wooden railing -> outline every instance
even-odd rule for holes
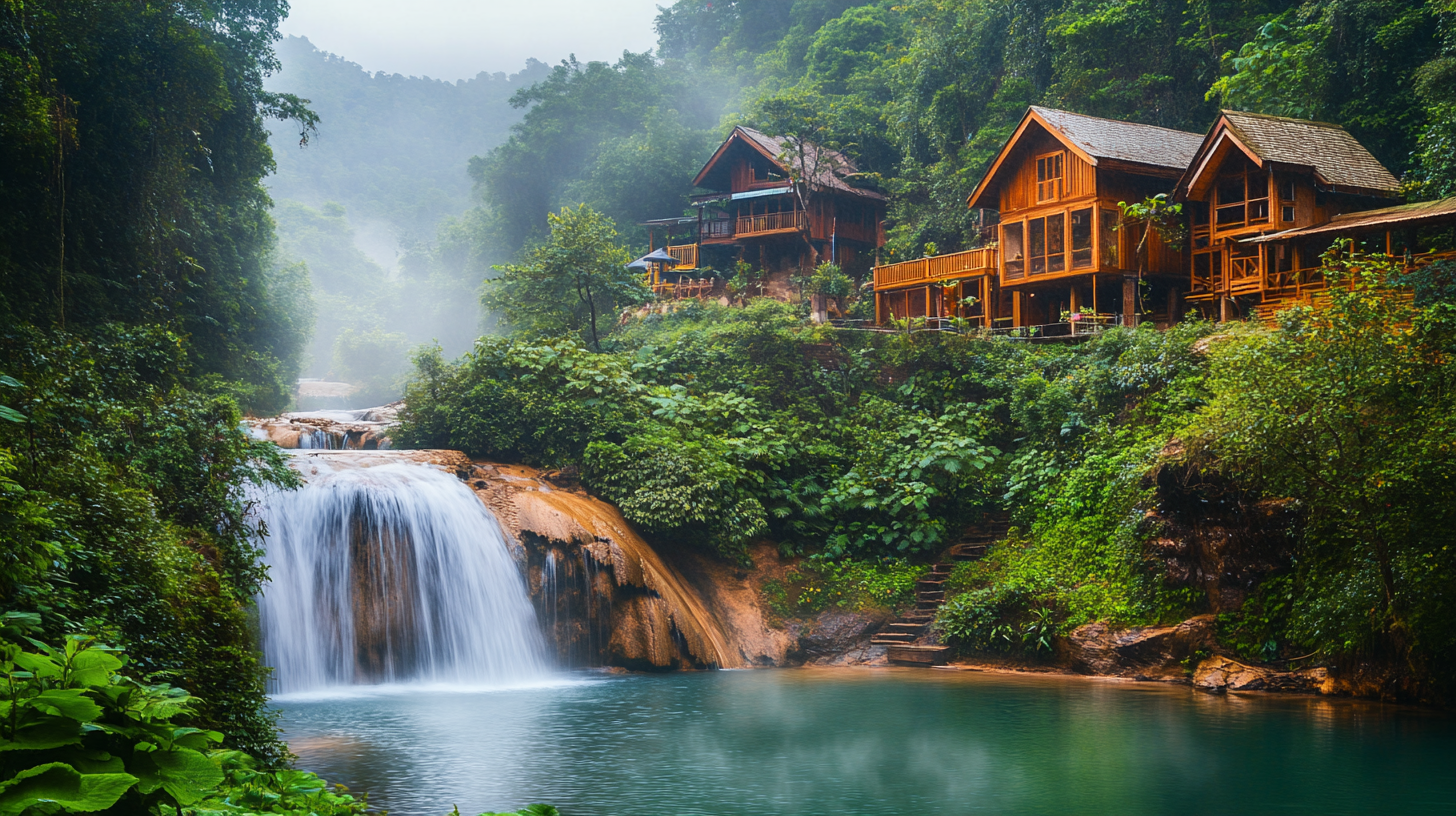
[[[874,287],[879,290],[931,281],[951,280],[994,273],[997,267],[997,251],[995,247],[985,247],[949,254],[881,266],[874,268]]]
[[[747,235],[801,229],[807,226],[807,218],[805,213],[799,210],[784,212],[742,216],[737,217],[736,232],[739,236]]]
[[[698,246],[693,244],[675,246],[669,245],[666,249],[669,254],[679,262],[675,269],[680,271],[696,269],[698,265]]]
[[[1228,259],[1229,267],[1229,291],[1236,294],[1249,291],[1256,291],[1262,287],[1262,255],[1244,257],[1233,257]]]

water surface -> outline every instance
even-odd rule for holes
[[[442,688],[357,689],[346,699],[279,699],[283,725],[301,766],[370,794],[371,802],[397,816],[438,816],[458,804],[462,814],[511,809],[534,801],[556,804],[568,816],[798,816],[812,814],[951,816],[955,814],[1444,814],[1456,813],[1456,717],[1417,709],[1311,697],[1213,696],[1166,685],[936,671],[883,669],[731,671],[650,676],[574,675],[550,686],[476,691]]]

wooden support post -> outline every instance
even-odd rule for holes
[[[1181,302],[1180,293],[1177,286],[1170,286],[1167,295],[1167,304],[1166,308],[1168,319],[1169,327],[1176,325],[1181,317],[1180,312]]]
[[[1012,292],[1012,322],[1014,327],[1022,327],[1022,302],[1023,294],[1019,291]]]
[[[1079,312],[1081,306],[1080,297],[1080,293],[1078,288],[1075,284],[1070,287],[1069,300],[1069,312],[1075,314]]]
[[[1092,276],[1092,309],[1095,315],[1100,315],[1100,308],[1098,302],[1098,288],[1097,283],[1098,277],[1095,272]]]
[[[1226,323],[1230,321],[1230,302],[1229,298],[1225,296],[1220,296],[1220,313],[1219,322]]]
[[[1122,299],[1123,325],[1127,327],[1135,327],[1137,323],[1136,307],[1137,303],[1137,278],[1133,276],[1124,276],[1122,283]]]
[[[984,275],[981,280],[980,293],[981,291],[981,305],[982,327],[988,329],[993,327],[993,321],[994,315],[992,310],[991,293],[992,285],[990,275]]]
[[[875,325],[883,325],[884,321],[883,316],[882,293],[877,291],[874,293],[875,303]]]

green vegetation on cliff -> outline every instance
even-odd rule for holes
[[[1188,321],[1167,331],[1115,329],[1081,345],[1047,345],[948,333],[875,334],[808,325],[801,307],[760,298],[741,308],[684,302],[669,312],[631,319],[594,354],[576,339],[488,338],[454,364],[432,354],[421,357],[398,440],[408,446],[458,448],[476,456],[580,471],[583,482],[659,543],[700,546],[736,560],[758,538],[813,557],[812,574],[773,588],[779,613],[858,605],[878,591],[888,606],[905,599],[898,563],[932,560],[988,511],[1010,511],[1013,535],[982,561],[957,571],[952,585],[963,594],[941,615],[943,632],[970,647],[1042,652],[1052,635],[1094,620],[1126,625],[1172,622],[1215,611],[1228,646],[1255,659],[1313,658],[1336,665],[1378,664],[1399,693],[1434,698],[1450,694],[1456,555],[1444,542],[1456,437],[1445,421],[1454,315],[1446,302],[1414,304],[1377,284],[1399,268],[1383,258],[1356,255],[1328,274],[1355,274],[1360,283],[1322,308],[1290,310],[1278,330]],[[1227,533],[1227,543],[1206,545],[1194,540],[1207,528]]]

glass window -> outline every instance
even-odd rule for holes
[[[1072,255],[1072,269],[1078,269],[1090,268],[1093,263],[1092,249],[1093,245],[1092,210],[1089,208],[1072,212],[1070,216],[1070,236]]]
[[[1063,154],[1059,152],[1037,158],[1037,202],[1041,202],[1058,200],[1062,196],[1063,184]]]
[[[1119,218],[1119,211],[1112,209],[1101,209],[1099,217],[1099,241],[1101,248],[1101,266],[1105,268],[1116,268],[1120,267],[1119,260],[1118,240],[1120,234],[1117,229]]]
[[[1009,280],[1022,278],[1025,274],[1025,260],[1023,240],[1023,222],[1013,222],[1001,225],[1001,250],[1003,261],[1004,277]]]
[[[1062,214],[1046,216],[1047,260],[1047,272],[1052,273],[1066,272],[1065,242],[1066,238],[1066,216]]]
[[[1028,256],[1030,263],[1029,274],[1034,275],[1046,274],[1046,218],[1040,218],[1028,220]]]
[[[1295,182],[1292,180],[1287,180],[1280,184],[1280,197],[1283,202],[1295,202]]]

